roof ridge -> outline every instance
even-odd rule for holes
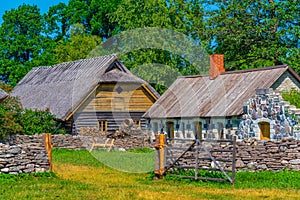
[[[220,75],[233,74],[239,73],[243,73],[259,71],[269,70],[282,68],[289,67],[286,63],[285,65],[279,65],[266,67],[260,68],[255,68],[239,70],[227,71],[221,73]],[[194,75],[180,76],[177,78],[191,78],[206,77],[210,75],[207,74],[197,74],[199,75]]]
[[[281,65],[271,66],[260,68],[256,68],[246,69],[240,70],[226,71],[220,74],[221,75],[225,74],[240,73],[244,73],[258,71],[270,70],[275,69],[284,68],[289,66],[285,64],[286,65]]]
[[[109,57],[113,58],[114,57],[118,58],[116,54],[107,54],[109,55],[104,55],[90,58],[86,58],[77,60],[64,62],[51,65],[47,66],[43,66],[33,67],[32,69],[36,70],[39,69],[46,69],[53,68],[59,65],[72,64],[70,63],[76,64],[74,63],[79,63],[85,61],[90,61],[95,60],[101,58],[108,57],[109,59]]]

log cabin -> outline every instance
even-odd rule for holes
[[[18,96],[21,103],[24,108],[31,109],[44,110],[49,109],[52,114],[60,121],[64,124],[68,132],[73,134],[77,134],[81,127],[96,127],[102,132],[112,132],[118,129],[124,119],[131,119],[143,129],[145,126],[145,120],[141,117],[159,97],[159,94],[145,81],[133,75],[122,63],[115,55],[107,55],[105,56],[62,63],[48,67],[43,66],[32,69],[15,87],[12,92],[12,96]]]
[[[215,54],[210,56],[210,67],[209,74],[189,76],[182,76],[178,78],[151,108],[145,113],[143,117],[148,119],[149,127],[153,134],[162,133],[167,134],[169,138],[190,138],[213,139],[225,139],[237,135],[240,139],[252,137],[262,140],[276,139],[280,139],[284,137],[292,137],[300,139],[299,127],[295,128],[297,121],[294,116],[300,114],[300,110],[290,105],[282,99],[280,92],[284,91],[288,91],[292,89],[299,90],[300,86],[300,78],[289,66],[285,65],[255,69],[251,69],[225,72],[224,63],[224,55]]]

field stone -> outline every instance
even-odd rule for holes
[[[4,173],[8,173],[9,172],[9,168],[2,168],[0,171]]]
[[[43,168],[37,168],[36,167],[35,172],[45,172],[45,169]]]
[[[9,160],[5,159],[0,158],[0,164],[7,164],[9,162],[7,161]]]
[[[268,169],[267,165],[265,164],[260,164],[262,165],[257,165],[257,168],[260,169],[264,170]]]
[[[19,172],[19,168],[17,167],[10,167],[9,170],[9,172]]]
[[[290,162],[286,160],[282,160],[281,163],[281,164],[285,165],[289,163]]]
[[[295,160],[290,160],[289,163],[293,165],[300,165],[300,159],[293,159]]]
[[[28,169],[24,169],[23,172],[28,173],[34,172],[36,170],[34,168],[30,168]]]
[[[236,162],[236,166],[237,168],[241,168],[245,167],[245,166],[244,162],[240,159],[239,158]]]
[[[17,147],[18,148],[13,148],[6,151],[6,153],[15,154],[19,154],[21,152],[21,148]]]

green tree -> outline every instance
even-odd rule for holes
[[[3,22],[0,28],[0,75],[1,79],[14,85],[33,67],[41,65],[47,65],[52,64],[54,60],[49,51],[54,45],[45,28],[45,22],[37,6],[32,6],[23,4],[16,9],[13,9],[4,13],[3,18]]]
[[[203,8],[200,1],[173,0],[169,1],[159,0],[151,0],[147,1],[139,0],[135,1],[129,0],[123,0],[123,2],[114,13],[109,14],[111,22],[116,23],[120,26],[120,30],[125,31],[141,28],[152,27],[158,27],[172,30],[172,31],[181,33],[192,40],[192,38],[197,39],[198,41],[202,39],[202,34],[204,26],[203,19]],[[133,33],[129,37],[116,39],[116,46],[120,46],[121,58],[127,67],[132,70],[138,66],[149,63],[157,63],[166,65],[183,74],[196,74],[200,72],[184,57],[188,54],[194,54],[187,46],[183,46],[181,39],[175,40],[167,42],[168,38],[164,38],[164,34],[172,36],[172,32],[167,33],[166,31],[154,30],[154,34]],[[141,45],[143,49],[134,49],[133,52],[130,48],[128,53],[126,49],[126,44],[118,44],[121,40],[125,40],[127,44],[136,43],[139,41],[146,41],[147,45]],[[160,87],[159,92],[162,93],[166,88],[159,86],[155,86],[157,90]],[[165,73],[164,78],[170,70],[165,70],[162,67],[160,73]],[[143,79],[148,80],[152,78],[146,75]],[[183,53],[179,53],[178,49],[182,49]],[[125,51],[125,55],[121,53]]]
[[[85,28],[80,24],[76,24],[72,26],[71,27],[70,33],[70,37],[71,38],[66,41],[62,41],[58,42],[57,48],[55,50],[57,58],[58,63],[83,59],[87,57],[91,51],[101,43],[101,41],[100,37],[96,36],[89,35],[85,33]]]
[[[68,37],[68,29],[74,24],[82,24],[84,27],[87,34],[96,35],[103,39],[109,38],[111,36],[117,31],[119,30],[117,23],[111,22],[109,20],[108,14],[114,12],[118,7],[121,4],[122,0],[103,0],[99,1],[89,0],[70,0],[67,4],[61,3],[50,8],[47,14],[47,20],[53,29],[57,37],[57,41]]]
[[[300,20],[299,16],[300,10],[300,1],[296,0],[273,1],[275,0],[252,1],[248,0],[244,1],[233,0],[227,1],[208,1],[204,1],[209,9],[207,9],[207,35],[211,40],[212,52],[225,54],[226,66],[229,69],[237,69],[254,68],[275,65],[279,65],[287,61],[287,57],[299,48],[300,42],[299,38],[300,34]],[[294,67],[295,62],[289,64]]]

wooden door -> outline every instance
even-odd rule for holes
[[[167,133],[169,138],[174,138],[174,122],[167,122]]]
[[[200,139],[201,141],[202,137],[202,122],[194,122],[194,129],[195,133],[194,131],[196,139]]]
[[[259,123],[260,131],[260,139],[263,140],[270,140],[270,123],[266,122],[261,122]]]

